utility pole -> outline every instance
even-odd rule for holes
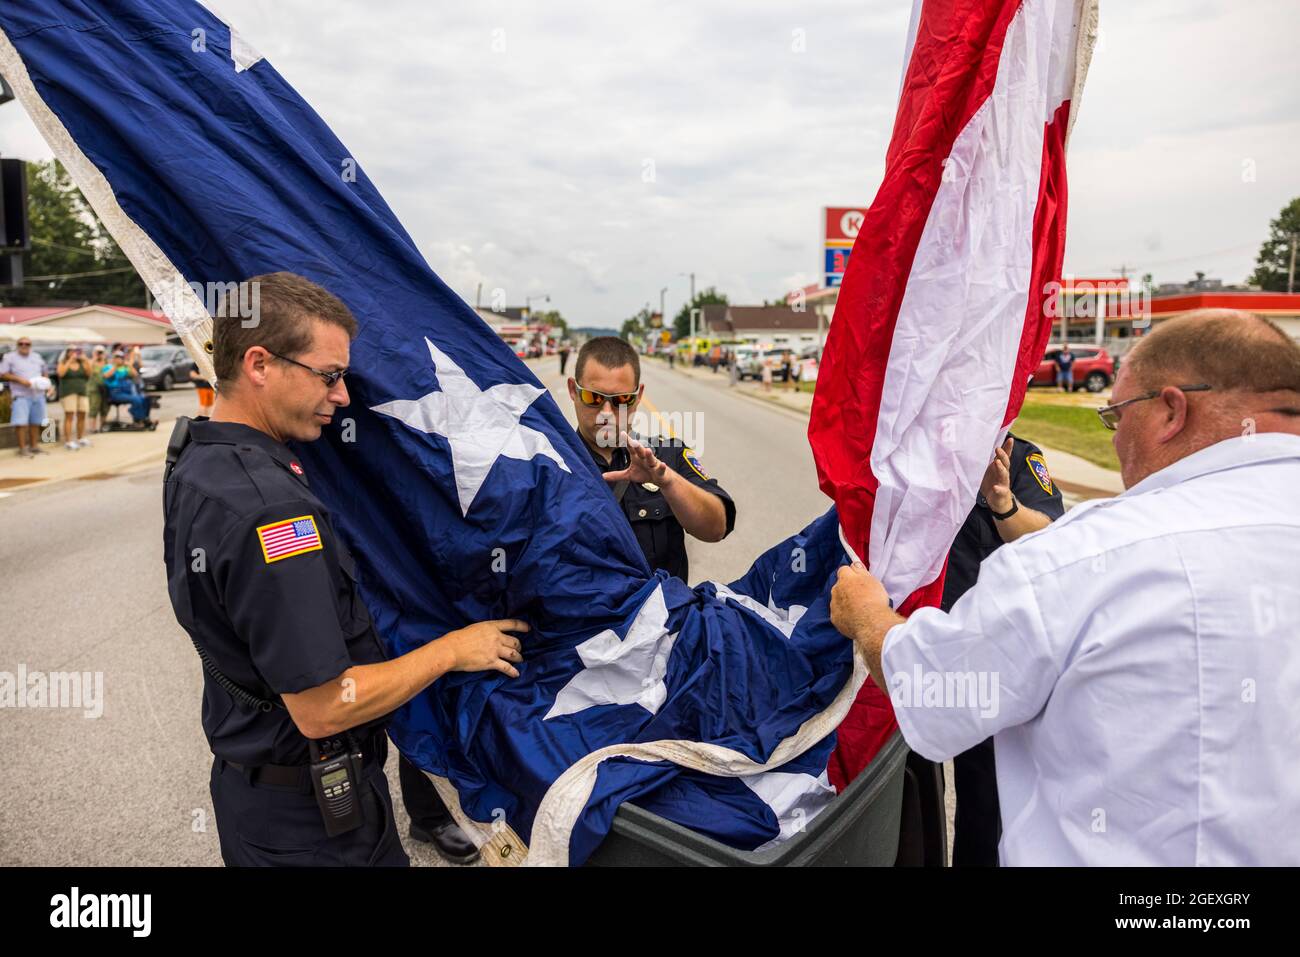
[[[688,302],[688,307],[694,305],[695,295],[695,275],[692,271],[691,273],[679,273],[678,276],[689,276],[690,286],[690,298]]]
[[[663,287],[660,291],[660,307],[661,327],[665,320],[665,295],[669,287]]]
[[[1300,238],[1300,234],[1293,233],[1291,236],[1291,251],[1288,275],[1288,281],[1287,290],[1289,294],[1293,293],[1297,252],[1297,243]]]

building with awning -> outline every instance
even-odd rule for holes
[[[1054,321],[1053,342],[1059,342],[1067,335],[1070,342],[1104,347],[1120,356],[1143,334],[1160,323],[1198,309],[1219,308],[1240,310],[1270,319],[1293,338],[1300,340],[1300,293],[1266,292],[1246,289],[1226,290],[1222,289],[1196,290],[1154,295],[1119,278],[1066,280],[1062,285],[1059,315]]]
[[[1271,320],[1294,339],[1300,340],[1300,293],[1244,291],[1212,291],[1168,296],[1156,296],[1151,301],[1151,318],[1153,326],[1159,322],[1179,316],[1196,309],[1221,308],[1242,310]]]
[[[59,343],[73,343],[102,342],[107,344],[140,345],[162,344],[176,339],[170,321],[163,313],[147,309],[100,304],[71,307],[0,307],[0,340],[16,339],[20,335],[29,335],[34,342]]]

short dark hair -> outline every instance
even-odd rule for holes
[[[358,329],[357,322],[345,304],[323,287],[299,275],[287,272],[276,272],[252,277],[239,285],[246,289],[232,289],[222,298],[213,320],[213,364],[218,383],[229,388],[238,378],[242,361],[249,348],[260,346],[271,352],[290,357],[309,350],[313,344],[312,319],[342,328],[354,339]],[[250,301],[256,303],[256,322],[247,322],[247,306]]]
[[[575,367],[575,379],[581,379],[585,364],[590,359],[610,369],[620,368],[628,365],[632,366],[637,384],[639,384],[640,372],[639,356],[631,345],[621,338],[614,336],[602,336],[589,339],[583,344],[578,354]]]

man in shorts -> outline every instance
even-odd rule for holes
[[[0,380],[8,382],[13,393],[13,401],[10,422],[14,425],[19,445],[18,456],[24,458],[46,453],[39,446],[39,434],[46,416],[46,400],[43,388],[33,387],[33,381],[46,377],[46,365],[43,358],[33,350],[31,340],[25,337],[18,339],[16,350],[7,353],[0,361]]]

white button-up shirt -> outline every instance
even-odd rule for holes
[[[994,734],[1003,831],[999,858],[1007,865],[1300,865],[1300,436],[1266,432],[1225,440],[1165,468],[1114,499],[1084,502],[1048,528],[1001,548],[982,564],[978,583],[946,615],[934,608],[920,609],[886,636],[882,667],[903,735],[912,748],[931,760],[946,760]]]

